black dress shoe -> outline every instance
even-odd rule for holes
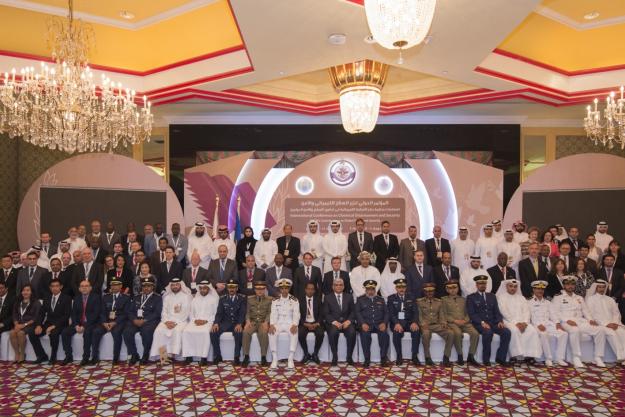
[[[112,365],[118,365],[120,362],[118,358],[114,358],[112,361]]]
[[[99,358],[93,358],[89,363],[89,365],[94,365],[94,366],[99,364],[100,361]]]
[[[217,357],[214,357],[213,361],[213,365],[217,366],[222,360],[223,359],[219,356],[215,356]]]
[[[34,364],[41,364],[46,361],[48,361],[48,357],[47,356],[44,356],[37,358],[35,362],[34,360]]]
[[[348,360],[346,361],[348,365],[353,366],[356,364],[354,363],[353,359],[349,358],[350,359],[346,359]]]
[[[462,356],[458,356],[457,363],[457,365],[463,366],[465,364],[464,360]]]
[[[383,367],[387,367],[389,365],[389,361],[387,357],[383,357],[381,360],[380,365]]]
[[[338,362],[337,359],[332,359],[331,364],[331,366],[338,366]]]
[[[434,364],[434,363],[431,358],[427,357],[425,359],[425,364],[428,366],[433,366]]]
[[[135,365],[139,362],[139,358],[138,355],[132,355],[128,362],[130,366]]]
[[[54,359],[50,359],[48,363],[53,366],[56,365],[57,361]]]
[[[319,365],[321,361],[320,360],[317,354],[313,354],[311,358],[313,362],[314,362]]]
[[[241,363],[239,356],[236,356],[233,361],[233,365],[235,366],[239,366]]]
[[[192,357],[186,357],[185,360],[185,364],[191,364],[193,359]]]
[[[491,366],[491,365],[490,361],[483,361],[482,366],[487,367]]]
[[[370,364],[370,361],[369,360],[365,360],[363,363],[363,368],[369,368]]]
[[[403,362],[403,358],[401,357],[397,357],[395,362],[397,366],[401,366]]]
[[[199,362],[199,365],[202,366],[206,366],[208,364],[208,360],[206,358],[202,358]]]
[[[268,364],[266,357],[267,356],[261,356],[261,360],[260,364],[261,366],[266,367]]]
[[[478,366],[479,367],[480,365],[475,359],[473,355],[469,354],[467,358],[467,363],[470,365],[474,366]]]
[[[241,365],[243,366],[241,367],[247,367],[249,365],[250,361],[249,355],[245,355]]]
[[[307,353],[305,353],[301,361],[302,364],[305,364],[311,360],[311,355]]]
[[[535,360],[534,358],[530,357],[526,358],[525,359],[525,363],[529,365],[534,365],[536,361]]]
[[[139,365],[147,365],[149,362],[149,358],[145,357],[141,358],[141,359],[139,363],[141,364]]]
[[[451,363],[448,357],[446,356],[443,357],[442,365],[446,367],[452,366],[451,365]]]
[[[421,364],[420,359],[419,361],[418,355],[417,357],[416,355],[412,357],[412,362],[414,366],[420,366]]]
[[[513,362],[511,362],[500,360],[496,360],[496,363],[503,367],[509,367],[513,366]]]
[[[85,359],[82,359],[79,365],[80,366],[82,367],[85,366],[89,365],[90,363],[89,359],[83,358]]]
[[[73,362],[73,358],[71,357],[67,357],[62,361],[61,365],[67,365],[72,363]]]

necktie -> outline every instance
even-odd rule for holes
[[[413,239],[411,239],[411,245],[414,251],[415,250],[416,250],[415,240]]]
[[[532,261],[533,265],[534,271],[537,277],[538,275],[538,263],[536,259],[535,259]]]
[[[165,255],[163,251],[161,251],[161,262],[164,262],[165,260]]]
[[[361,231],[359,234],[359,244],[361,251],[362,251],[364,243],[363,233]]]
[[[88,277],[89,273],[89,263],[85,263],[84,267],[85,271],[85,277]]]
[[[34,273],[34,269],[35,268],[31,267],[29,269],[29,280],[32,280]]]
[[[168,273],[169,273],[171,265],[171,264],[169,261],[167,264],[167,269]]]
[[[57,301],[57,297],[56,295],[52,297],[52,301],[51,306],[52,311],[54,311]]]
[[[310,279],[310,267],[306,267],[306,276],[309,281]]]
[[[450,270],[449,266],[446,266],[446,275],[449,280],[450,277]]]
[[[612,269],[613,268],[609,267],[607,268],[606,269],[606,273],[607,281],[610,282],[611,282],[612,270]]]
[[[339,278],[339,273],[340,272],[336,271],[334,273],[334,278],[335,280]]]
[[[486,299],[485,292],[483,292],[482,295],[484,302],[485,303],[486,303]]]
[[[86,311],[87,301],[87,297],[83,296],[83,309],[81,319],[81,324],[84,324],[86,321]]]
[[[4,301],[5,297],[0,297],[0,311],[2,310],[4,303]]]
[[[506,277],[506,272],[505,267],[501,267],[501,271],[504,278]]]
[[[234,303],[234,296],[231,296],[231,303]]]
[[[340,293],[337,297],[338,299],[338,304],[341,309],[342,309],[342,297]]]
[[[420,275],[423,276],[423,274],[422,265],[418,265],[418,270]]]
[[[224,270],[224,260],[220,260],[221,265],[220,268],[220,278],[222,278],[223,280]]]
[[[252,281],[253,279],[253,274],[252,269],[248,269],[248,282]]]
[[[388,236],[386,233],[384,236],[385,243],[388,248],[389,243]]]
[[[195,280],[197,272],[197,268],[195,267],[193,267],[192,270],[192,282],[195,282]]]
[[[436,240],[436,244],[437,250],[440,250],[440,240],[438,237]]]
[[[44,245],[43,250],[47,255],[48,252],[48,245]]]
[[[312,299],[310,298],[308,298],[308,315],[311,317],[313,317],[312,303]]]

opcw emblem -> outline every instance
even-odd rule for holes
[[[330,179],[337,185],[342,186],[346,186],[350,184],[355,180],[356,172],[354,165],[350,162],[346,160],[339,160],[332,165],[330,169]]]

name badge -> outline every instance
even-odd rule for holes
[[[250,256],[250,252],[251,251],[247,250],[245,252],[245,257]]]
[[[437,251],[437,258],[442,258],[442,253],[441,251]]]
[[[400,320],[404,320],[405,318],[405,312],[401,311],[403,312],[399,312],[398,315],[398,319]]]
[[[143,309],[141,308],[140,307],[137,311],[137,317],[141,319],[142,317],[143,319]]]
[[[253,284],[250,280],[248,283],[247,281],[247,287],[245,288],[249,289],[252,289],[253,288]]]
[[[195,290],[197,286],[196,282],[192,282],[191,285],[191,289]]]
[[[290,250],[286,249],[284,251],[284,256],[289,256],[289,251]]]
[[[113,310],[109,312],[109,320],[114,321],[116,318],[116,312]]]

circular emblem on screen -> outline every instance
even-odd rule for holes
[[[309,195],[314,189],[314,184],[313,180],[309,177],[307,176],[302,176],[297,179],[295,183],[295,187],[297,191],[300,195]]]
[[[393,189],[394,184],[390,177],[386,176],[379,176],[374,182],[374,188],[377,193],[381,195],[388,195]]]
[[[354,165],[350,162],[346,160],[339,160],[332,165],[330,169],[330,180],[337,185],[342,186],[346,186],[350,184],[355,180],[356,172]]]

